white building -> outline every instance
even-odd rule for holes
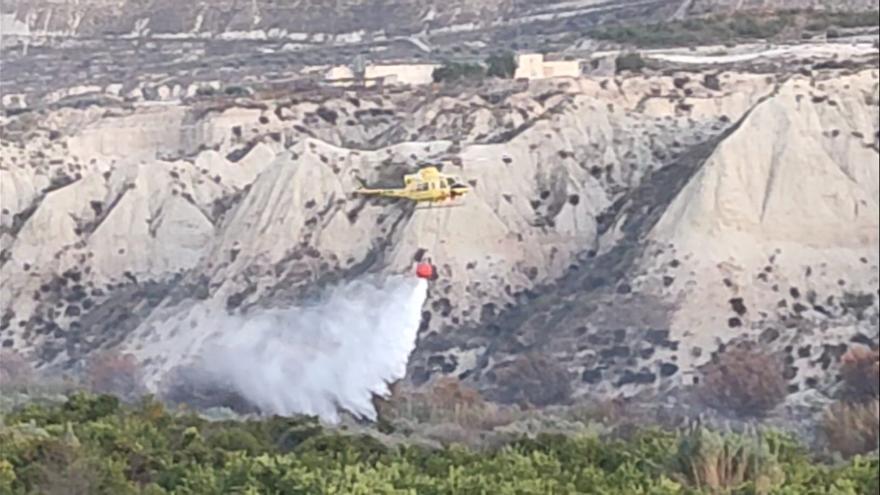
[[[440,66],[436,64],[387,64],[385,65],[367,65],[365,69],[365,79],[369,80],[382,79],[384,84],[399,85],[418,85],[429,84],[433,82],[433,71]]]
[[[27,96],[24,94],[18,93],[20,94],[3,94],[0,100],[3,108],[12,109],[16,109],[27,108]]]
[[[420,85],[433,83],[433,71],[440,66],[435,64],[384,64],[380,65],[367,65],[364,69],[364,86],[372,86],[381,83],[385,85]],[[357,75],[349,66],[340,65],[331,67],[324,72],[324,79],[331,84],[337,86],[344,86],[354,83]]]
[[[354,73],[352,69],[343,65],[332,67],[325,72],[325,79],[329,81],[343,80],[347,80],[352,79],[355,77]]]
[[[28,24],[18,19],[15,13],[0,13],[0,37],[29,37],[31,34]]]
[[[581,74],[581,62],[578,60],[567,61],[563,60],[557,61],[545,61],[543,54],[522,54],[517,56],[517,68],[514,75],[515,79],[539,79],[559,77],[579,77]]]

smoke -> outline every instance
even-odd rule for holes
[[[383,281],[355,281],[331,290],[323,299],[311,305],[286,309],[263,310],[243,316],[225,316],[212,323],[220,333],[206,343],[201,353],[201,371],[213,381],[225,384],[265,414],[291,415],[295,413],[316,415],[329,422],[337,422],[340,407],[358,416],[376,420],[376,413],[372,401],[373,394],[385,396],[389,393],[387,384],[404,376],[409,355],[414,348],[421,317],[421,308],[427,294],[427,281],[406,277],[393,277]]]

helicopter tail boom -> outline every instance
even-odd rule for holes
[[[354,191],[353,193],[368,196],[376,196],[399,197],[404,196],[398,191],[386,189],[372,189],[362,188]]]

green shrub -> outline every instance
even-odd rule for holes
[[[861,403],[838,402],[830,406],[823,418],[822,429],[827,446],[833,451],[848,457],[859,454],[865,454],[877,450],[880,445],[880,401],[874,400],[869,402]]]
[[[513,53],[509,52],[491,56],[486,60],[487,70],[487,76],[508,79],[513,78],[517,67],[516,60]]]
[[[485,401],[478,391],[463,384],[456,377],[444,377],[439,379],[430,386],[416,391],[396,383],[389,398],[376,401],[377,410],[385,426],[391,426],[396,422],[407,421],[415,423],[441,424],[446,423],[456,425],[468,430],[490,430],[495,427],[507,424],[513,421],[515,415],[511,408]]]
[[[140,364],[131,353],[122,354],[114,351],[105,351],[93,357],[90,361],[87,371],[88,383],[92,392],[102,394],[108,394],[120,397],[126,400],[134,400],[146,393]]]
[[[486,75],[486,69],[482,65],[463,63],[448,63],[435,69],[432,74],[433,82],[458,82],[468,80],[482,80]]]
[[[853,344],[841,358],[841,375],[844,386],[844,394],[848,399],[859,402],[876,400],[880,395],[880,350],[873,350],[864,345]]]
[[[198,96],[203,96],[205,97],[214,96],[217,92],[215,88],[211,86],[199,86],[196,90],[195,94]]]
[[[692,486],[700,490],[706,489],[711,493],[725,493],[742,490],[748,487],[759,493],[767,493],[771,488],[780,486],[784,481],[784,473],[780,468],[777,456],[778,445],[767,441],[760,435],[732,435],[724,436],[701,427],[689,429],[680,439],[674,465],[682,479]]]
[[[755,345],[744,344],[728,348],[704,367],[700,394],[710,406],[724,412],[731,412],[743,417],[761,417],[783,401],[787,394],[787,384],[778,359],[772,355],[762,351]]]
[[[616,68],[616,72],[619,73],[626,71],[639,72],[646,66],[645,62],[639,53],[630,52],[618,56],[615,61]]]
[[[234,86],[228,86],[224,88],[224,94],[230,96],[247,96],[251,94],[251,91],[247,88],[242,86],[238,86],[232,85]]]
[[[567,402],[573,393],[571,382],[572,378],[567,369],[550,356],[536,351],[518,355],[511,360],[496,364],[491,371],[495,378],[496,389],[493,393],[497,400],[526,407],[541,407],[553,404],[559,404]]]

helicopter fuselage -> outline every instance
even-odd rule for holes
[[[404,187],[396,189],[374,189],[364,188],[354,191],[358,194],[408,199],[417,202],[442,202],[462,196],[469,192],[470,188],[464,185],[454,176],[442,174],[434,167],[426,167],[415,174],[405,175],[404,180]]]

